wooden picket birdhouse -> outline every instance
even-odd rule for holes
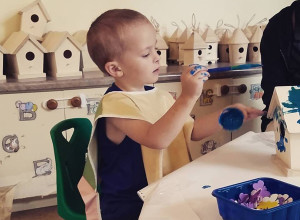
[[[269,118],[273,118],[274,123],[274,127],[276,148],[276,152],[275,161],[285,173],[288,176],[300,175],[300,162],[299,158],[300,154],[300,99],[300,86],[279,86],[275,87],[269,108],[267,116]]]
[[[4,54],[5,54],[7,53],[5,49],[0,45],[0,80],[5,80],[6,78],[5,74],[4,76],[4,70],[3,68],[4,64],[3,66],[4,60]]]
[[[184,31],[182,33],[179,39],[178,38],[179,52],[179,56],[178,61],[179,65],[182,65],[184,62],[184,53],[183,46],[187,40],[191,35],[191,33],[190,29],[186,27]]]
[[[261,62],[260,44],[263,33],[263,32],[259,26],[257,26],[256,29],[251,38],[248,47],[248,58],[250,62]]]
[[[235,29],[231,38],[229,42],[229,59],[230,63],[235,63],[239,64],[240,63],[245,63],[246,61],[248,45],[249,41],[243,32],[240,28],[236,28],[238,29]]]
[[[167,52],[168,46],[164,39],[161,36],[157,30],[156,35],[156,50],[160,57],[160,65],[163,66],[167,66]]]
[[[182,47],[182,49],[184,52],[184,65],[187,66],[191,64],[195,64],[206,65],[207,63],[207,58],[206,60],[207,53],[206,51],[208,46],[207,46],[206,42],[202,39],[201,35],[197,32],[192,32],[192,33],[185,43]]]
[[[103,73],[93,61],[90,56],[88,52],[87,45],[87,30],[81,30],[79,31],[78,31],[73,34],[73,38],[81,45],[81,54],[80,69],[83,73],[87,72],[96,71],[98,72],[98,70],[103,77]]]
[[[208,64],[216,63],[218,60],[218,43],[220,40],[213,30],[209,27],[205,30],[205,31],[202,36],[202,38],[206,43],[208,45],[208,49],[205,51],[207,52],[206,59]]]
[[[232,36],[232,32],[228,29],[226,29],[220,40],[219,45],[218,43],[219,53],[219,61],[222,62],[229,62],[229,42]]]
[[[41,0],[37,0],[32,3],[23,9],[19,12],[21,15],[21,25],[20,30],[30,34],[34,36],[39,40],[42,40],[42,37],[44,33],[46,26],[47,23],[51,20],[50,17]]]
[[[182,33],[182,31],[178,26],[171,36],[168,41],[169,45],[169,58],[167,58],[171,61],[175,61],[177,62],[179,58],[179,45],[178,41]]]
[[[3,45],[7,52],[7,66],[6,75],[8,78],[23,79],[27,78],[46,77],[46,75],[43,71],[44,58],[44,54],[48,51],[37,41],[35,37],[22,31],[17,32],[13,32],[5,42]]]
[[[49,51],[45,55],[45,67],[47,75],[54,77],[77,76],[82,76],[82,72],[80,70],[80,63],[81,45],[67,32],[53,32],[51,31],[46,34],[42,43],[42,45]]]

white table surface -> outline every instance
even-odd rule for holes
[[[259,133],[249,132],[242,136],[199,158],[179,169],[164,177],[160,181],[141,190],[141,192],[147,192],[152,186],[153,190],[145,198],[144,205],[139,220],[209,220],[223,220],[219,214],[217,204],[217,200],[211,194],[214,189],[241,182],[261,177],[270,177],[300,186],[300,177],[286,177],[271,157],[276,153],[274,137],[274,132]],[[208,184],[210,188],[201,188]]]

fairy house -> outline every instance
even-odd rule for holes
[[[178,41],[182,33],[182,31],[178,26],[177,28],[171,36],[168,41],[169,47],[169,58],[167,58],[171,61],[177,61],[179,58],[179,45]]]
[[[208,51],[206,42],[204,41],[198,32],[192,32],[192,33],[185,43],[182,47],[182,48],[184,52],[184,65],[187,66],[191,64],[197,64],[206,65],[207,63],[207,58],[206,60],[207,53],[206,51],[207,49]]]
[[[299,175],[300,173],[300,162],[299,158],[300,154],[300,147],[299,149],[300,141],[300,99],[299,101],[300,93],[300,86],[277,86],[274,90],[269,109],[268,114],[267,113],[268,118],[273,118],[274,124],[274,128],[276,148],[276,152],[275,161],[280,167],[288,176]]]
[[[5,49],[0,45],[0,80],[6,79],[6,75],[5,77],[4,73],[3,65],[4,61],[4,54],[5,54],[7,53]]]
[[[236,63],[240,64],[241,63],[245,63],[246,61],[248,45],[249,41],[243,32],[240,28],[236,28],[238,29],[235,29],[231,38],[229,42],[229,59],[230,63]]]
[[[157,30],[156,35],[156,50],[160,57],[160,65],[163,66],[167,66],[167,52],[168,46],[164,39],[161,36]]]
[[[261,62],[260,44],[262,36],[263,36],[263,32],[259,26],[257,26],[255,31],[253,35],[250,40],[248,47],[248,58],[250,62]]]
[[[77,76],[82,76],[82,72],[80,70],[80,63],[81,45],[67,32],[51,32],[53,31],[47,33],[43,40],[42,45],[49,51],[45,55],[45,70],[47,74],[52,77]]]
[[[78,42],[81,46],[81,52],[80,67],[80,71],[81,69],[84,73],[87,72],[94,71],[98,71],[102,73],[103,76],[103,74],[97,66],[93,61],[90,56],[88,52],[87,45],[87,31],[85,30],[80,30],[82,31],[78,31],[73,34],[73,38],[78,41]]]
[[[182,65],[184,62],[184,53],[183,46],[187,40],[191,35],[191,31],[186,27],[186,28],[182,33],[179,39],[178,40],[179,52],[179,56],[178,61],[179,65]]]
[[[46,49],[37,41],[35,37],[22,31],[17,32],[13,32],[5,42],[4,42],[3,46],[7,52],[7,68],[5,71],[8,78],[22,79],[29,78],[44,77],[46,76],[43,71],[44,57],[45,52],[46,54]]]
[[[229,62],[229,42],[231,38],[232,34],[232,32],[228,29],[226,29],[219,42],[218,46],[219,54],[219,58],[220,62]]]
[[[205,51],[207,52],[206,59],[208,64],[216,63],[218,59],[218,42],[220,41],[218,37],[213,30],[209,27],[205,30],[205,31],[202,36],[202,38],[206,43],[208,46],[207,50]]]
[[[19,12],[21,15],[21,25],[20,30],[30,34],[34,36],[39,40],[42,40],[42,36],[44,33],[46,25],[51,19],[44,6],[41,0],[37,0],[32,3],[23,9]]]

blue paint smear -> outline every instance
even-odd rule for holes
[[[212,186],[208,185],[206,185],[202,186],[203,189],[210,188]]]
[[[284,137],[280,136],[280,141],[279,141],[276,143],[277,147],[277,149],[281,152],[285,152],[286,150],[285,146],[284,145]]]
[[[286,112],[284,113],[293,113],[298,112],[300,116],[300,89],[296,89],[296,87],[291,87],[291,90],[289,92],[288,100],[287,102],[283,102],[282,105],[287,108],[289,108],[291,109]],[[300,124],[300,119],[296,122],[299,124]],[[300,88],[300,86],[296,86],[299,88]]]

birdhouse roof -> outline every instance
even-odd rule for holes
[[[262,35],[263,37],[263,32],[259,26],[257,26],[255,30],[253,35],[252,36],[250,40],[250,43],[260,43],[261,41]]]
[[[228,29],[226,29],[221,38],[219,44],[229,44],[229,42],[232,36],[232,32]]]
[[[277,86],[279,87],[275,87],[269,108],[267,116],[269,118],[273,118],[276,120],[281,119],[279,120],[284,120],[285,124],[286,124],[286,128],[289,133],[300,133],[300,86]]]
[[[253,34],[250,28],[248,27],[250,26],[248,26],[244,28],[243,31],[246,37],[250,40]]]
[[[33,2],[24,8],[19,12],[21,14],[29,10],[35,6],[35,5],[39,5],[38,6],[41,10],[45,17],[47,21],[47,22],[51,21],[51,19],[46,9],[41,1],[42,0],[37,0]]]
[[[48,51],[49,52],[55,52],[61,45],[65,40],[70,40],[73,45],[80,50],[81,50],[81,46],[79,42],[77,42],[68,32],[64,32],[52,31],[46,34],[42,43],[42,44]]]
[[[208,43],[209,41],[209,43],[214,42],[219,42],[220,40],[213,30],[209,27],[205,30],[205,31],[202,36],[203,40]]]
[[[7,51],[7,53],[12,54],[16,54],[24,45],[28,40],[30,41],[39,49],[44,53],[48,52],[47,51],[36,39],[35,37],[22,31],[17,31],[19,32],[13,32],[5,42],[3,45],[3,46]]]
[[[87,42],[87,32],[89,31],[85,30],[81,30],[76,32],[72,35],[74,39],[78,41],[81,45],[82,46],[84,46]]]
[[[0,45],[0,52],[4,54],[8,53],[7,52],[5,48]]]
[[[168,46],[166,42],[165,41],[157,31],[156,34],[156,40],[157,40],[156,44],[156,48],[159,49],[168,49]]]
[[[183,49],[200,49],[207,48],[207,46],[206,42],[202,39],[201,35],[197,32],[192,32],[192,33],[183,46]]]
[[[176,28],[176,29],[169,39],[169,42],[177,42],[183,32],[182,31],[180,28]]]
[[[191,32],[187,27],[182,33],[177,42],[183,43],[190,37],[191,33]]]
[[[238,29],[235,29],[231,38],[229,42],[229,44],[248,44],[249,42],[249,41],[243,32],[240,28],[236,28]]]

